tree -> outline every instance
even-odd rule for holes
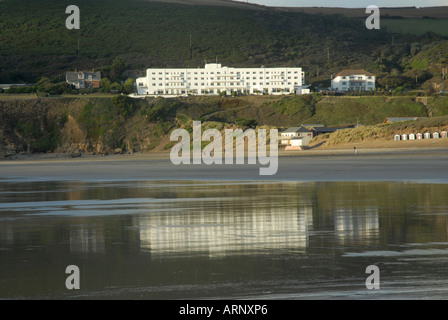
[[[110,72],[109,75],[112,80],[118,80],[118,79],[121,75],[125,69],[125,63],[124,59],[117,57],[113,62],[110,68]]]
[[[135,80],[131,78],[129,78],[123,85],[123,93],[129,94],[134,92],[135,88],[134,83],[135,85]]]
[[[101,87],[103,91],[108,92],[110,91],[111,81],[106,77],[105,77],[101,79],[100,86]]]

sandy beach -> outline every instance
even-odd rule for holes
[[[448,149],[443,147],[425,148],[367,148],[359,147],[359,152],[356,156],[351,148],[340,148],[300,151],[279,151],[278,170],[275,175],[259,175],[259,169],[268,165],[254,164],[235,164],[207,165],[203,164],[177,165],[172,164],[168,153],[156,153],[101,156],[84,156],[72,159],[63,155],[51,154],[20,156],[15,159],[0,161],[0,180],[9,181],[72,180],[103,181],[126,180],[202,180],[237,181],[414,181],[448,183]]]

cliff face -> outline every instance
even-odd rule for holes
[[[41,152],[47,152],[62,153],[71,156],[86,154],[107,154],[147,150],[154,138],[150,129],[151,124],[146,121],[144,115],[136,115],[132,117],[125,118],[115,114],[110,114],[110,119],[104,120],[102,115],[86,113],[86,106],[98,106],[105,107],[104,113],[108,112],[107,106],[114,104],[111,98],[104,98],[99,101],[95,99],[81,98],[8,98],[0,100],[0,156],[5,157],[19,153],[23,154]],[[95,134],[95,129],[100,130],[100,134]]]
[[[275,96],[209,97],[200,96],[171,99],[157,98],[133,99],[126,96],[83,96],[38,98],[30,96],[0,96],[0,158],[12,156],[18,153],[44,153],[51,152],[65,154],[69,156],[79,156],[83,154],[94,154],[101,155],[118,153],[151,152],[168,151],[174,143],[170,141],[170,133],[173,129],[184,128],[191,132],[193,120],[201,120],[203,129],[212,128],[221,130],[235,126],[244,130],[249,127],[264,126],[272,126],[280,130],[305,123],[321,123],[327,126],[337,126],[353,124],[374,125],[381,123],[388,117],[435,117],[422,124],[426,127],[442,127],[437,123],[442,118],[444,126],[448,115],[448,96],[415,97],[405,96],[326,97],[312,94],[301,96]]]

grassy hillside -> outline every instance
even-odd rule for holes
[[[389,124],[381,124],[366,126],[350,129],[339,130],[335,133],[322,135],[314,138],[312,143],[315,145],[331,146],[340,145],[351,143],[367,142],[378,141],[382,142],[393,141],[395,134],[413,134],[429,132],[430,133],[448,131],[448,115],[426,119]],[[431,143],[435,143],[432,139]],[[405,144],[401,144],[402,147]]]
[[[380,9],[382,18],[407,19],[420,19],[424,18],[441,19],[448,19],[448,6],[430,7],[422,7],[418,8],[409,6],[410,7],[381,7]],[[363,18],[367,17],[366,8],[351,8],[329,7],[314,7],[292,8],[281,8],[287,11],[293,11],[314,14],[336,14],[343,15],[348,17]]]
[[[322,123],[328,126],[348,125],[357,123],[374,126],[383,122],[386,117],[409,116],[434,116],[421,124],[434,126],[435,116],[441,116],[444,120],[448,115],[448,97],[323,97],[318,95],[275,97],[268,96],[236,97],[193,97],[174,99],[132,99],[125,96],[84,96],[76,98],[24,98],[4,97],[0,95],[0,152],[25,152],[29,145],[34,152],[60,152],[64,153],[79,152],[102,154],[126,151],[131,152],[164,151],[174,145],[169,139],[170,132],[177,128],[185,128],[191,131],[193,119],[203,121],[203,128],[215,128],[221,131],[225,128],[274,127],[281,129],[291,126],[298,126],[305,123]],[[369,135],[377,134],[378,138],[382,137],[375,128]],[[359,137],[368,137],[364,131]]]
[[[75,69],[96,69],[107,71],[116,57],[124,58],[126,71],[121,75],[123,81],[126,77],[140,75],[147,67],[199,67],[208,62],[217,60],[225,65],[238,66],[300,66],[304,68],[308,82],[328,81],[330,75],[347,68],[363,68],[379,74],[402,73],[406,71],[405,58],[411,58],[410,43],[418,42],[421,47],[445,39],[440,36],[430,38],[426,36],[404,35],[395,39],[395,46],[389,50],[391,37],[383,30],[367,30],[362,19],[346,17],[342,15],[310,14],[292,10],[282,10],[245,4],[231,5],[225,1],[214,1],[212,5],[189,5],[177,3],[182,1],[98,0],[94,1],[80,0],[76,2],[81,12],[81,30],[67,30],[65,26],[65,8],[73,2],[65,0],[56,1],[48,0],[5,0],[0,2],[0,82],[36,82],[42,75],[63,80],[65,71]]]
[[[382,19],[381,22],[381,26],[386,28],[389,32],[406,34],[407,33],[419,35],[423,34],[427,32],[435,32],[448,37],[448,19]]]
[[[295,126],[305,123],[321,123],[328,126],[357,125],[355,124],[374,125],[383,122],[387,117],[432,116],[448,115],[448,97],[444,96],[424,97],[388,96],[352,97],[327,97],[314,94],[305,96],[269,97],[248,97],[234,98],[234,107],[222,109],[208,115],[204,115],[202,119],[217,121],[235,121],[239,119],[255,119],[259,125],[271,125],[279,127]]]

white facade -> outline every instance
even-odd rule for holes
[[[347,70],[341,72],[334,77],[331,82],[331,87],[336,90],[343,91],[371,91],[375,90],[375,85],[376,77],[374,74],[367,72],[363,70]]]
[[[146,77],[137,78],[136,82],[138,95],[185,95],[189,94],[194,95],[204,95],[209,94],[216,95],[224,92],[228,95],[233,93],[250,94],[271,94],[275,95],[295,93],[298,94],[309,93],[309,90],[301,87],[304,85],[304,73],[301,68],[239,68],[223,67],[219,64],[206,64],[205,68],[189,69],[147,69],[146,73]]]

